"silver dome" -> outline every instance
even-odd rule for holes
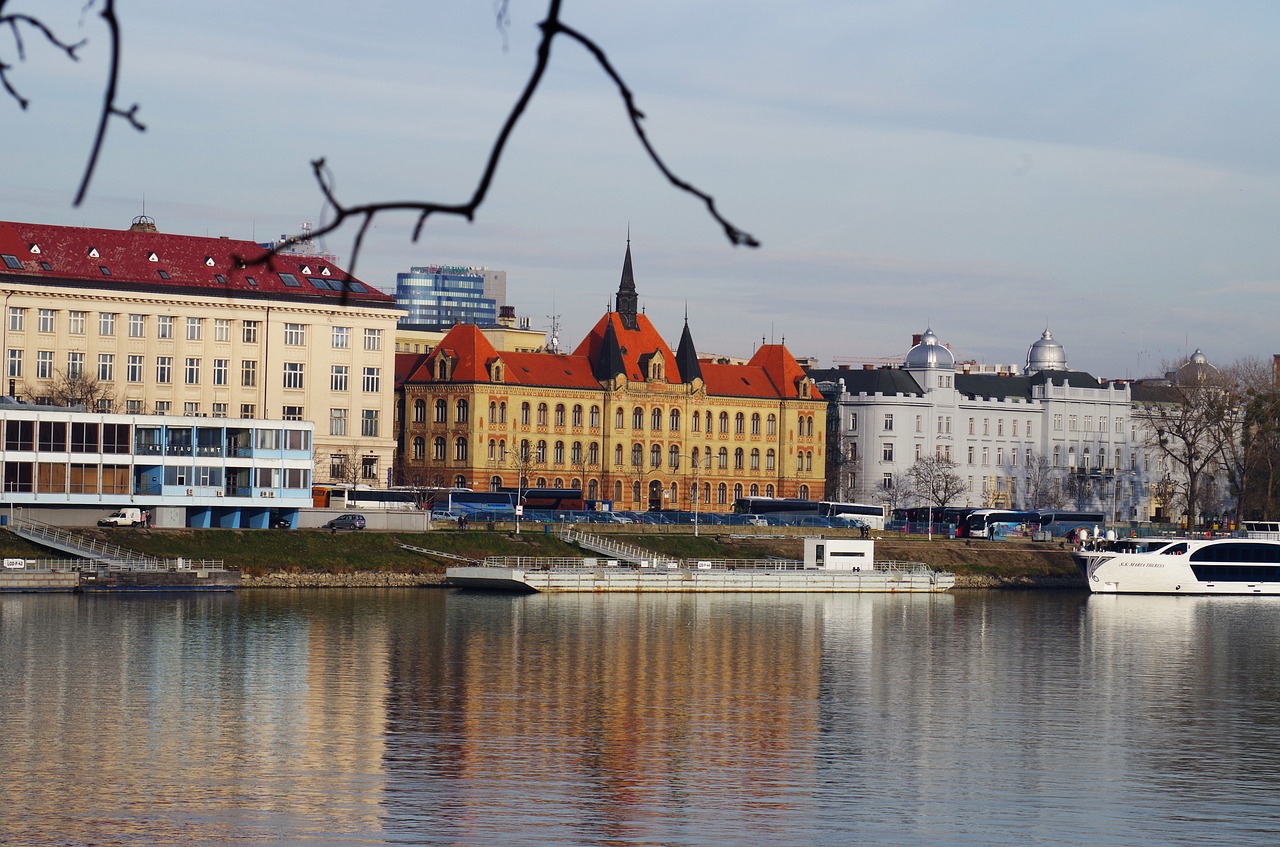
[[[1198,347],[1184,364],[1177,369],[1175,376],[1175,382],[1179,385],[1193,385],[1208,380],[1214,379],[1218,369],[1210,363],[1207,357]]]
[[[919,343],[912,347],[906,356],[904,363],[905,369],[954,369],[955,365],[954,355],[944,346],[940,342],[937,336],[928,328],[923,334]]]
[[[1046,370],[1054,370],[1063,371],[1067,370],[1067,362],[1064,348],[1060,343],[1054,340],[1050,331],[1046,329],[1039,340],[1029,346],[1027,354],[1026,374],[1032,374]]]

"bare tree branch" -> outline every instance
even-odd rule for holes
[[[104,143],[108,123],[112,117],[122,117],[138,132],[144,132],[146,128],[137,118],[138,104],[134,104],[126,110],[121,110],[116,103],[121,44],[119,24],[115,14],[115,0],[103,0],[103,6],[100,16],[108,29],[110,55],[107,80],[97,129],[87,165],[73,205],[78,207],[85,198]]]

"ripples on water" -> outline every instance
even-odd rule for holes
[[[71,845],[641,844],[710,846],[732,842],[789,845],[1273,845],[1280,833],[1276,604],[1265,600],[1087,596],[1075,593],[956,592],[941,596],[482,596],[435,591],[369,590],[174,597],[0,596],[0,680],[6,711],[0,743],[0,843]]]

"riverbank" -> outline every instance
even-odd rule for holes
[[[244,588],[417,587],[442,585],[445,567],[454,559],[407,550],[401,544],[477,561],[492,556],[570,557],[582,555],[581,550],[536,527],[521,532],[441,530],[423,533],[289,531],[104,529],[88,531],[129,549],[165,558],[222,559],[228,567],[240,568]],[[876,559],[920,563],[957,574],[956,588],[1052,588],[1081,589],[1085,587],[1064,545],[1056,543],[962,541],[882,534],[877,535]],[[677,532],[666,526],[655,532],[630,527],[609,533],[661,555],[689,559],[801,559],[801,536],[776,534],[776,528],[735,528],[733,533]],[[0,533],[0,555],[48,559],[49,552],[6,533]]]

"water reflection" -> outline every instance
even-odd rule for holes
[[[730,840],[784,844],[1271,844],[1279,833],[1275,606],[1257,599],[1093,597],[1080,593],[956,592],[940,596],[588,595],[505,597],[407,589],[178,597],[0,596],[0,679],[8,713],[0,745],[8,776],[0,784],[0,843],[43,844],[371,844],[719,844]]]

